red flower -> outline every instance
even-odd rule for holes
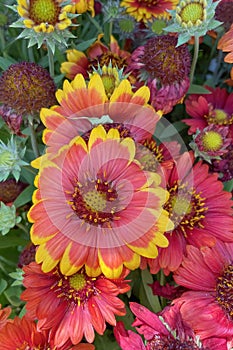
[[[187,119],[183,119],[183,122],[190,126],[189,133],[190,134],[196,133],[197,129],[202,130],[209,125],[214,124],[221,126],[228,126],[233,135],[233,93],[228,93],[226,89],[217,87],[218,88],[214,88],[207,86],[204,87],[212,93],[203,95],[199,94],[190,95],[185,101],[186,111],[192,118]]]
[[[233,239],[232,231],[233,225],[231,194],[223,190],[223,184],[217,180],[218,175],[209,173],[209,169],[208,165],[198,162],[193,166],[191,158],[192,153],[184,153],[176,163],[169,175],[168,179],[167,188],[170,193],[169,201],[165,204],[165,208],[170,214],[170,218],[173,222],[175,226],[174,230],[166,233],[165,235],[169,241],[169,246],[165,249],[159,248],[159,253],[157,258],[153,259],[143,259],[143,263],[140,267],[145,268],[145,261],[148,262],[152,273],[157,273],[161,267],[167,276],[171,271],[175,271],[181,263],[188,243],[200,247],[204,245],[212,246],[219,239],[230,243]]]
[[[95,336],[94,331],[102,335],[106,329],[106,321],[112,325],[116,325],[115,315],[125,315],[125,310],[124,303],[118,298],[118,294],[127,292],[130,288],[128,284],[129,281],[124,281],[125,273],[120,279],[111,280],[106,278],[102,275],[96,278],[88,277],[83,270],[71,276],[65,276],[56,268],[48,273],[43,273],[40,265],[33,262],[23,268],[25,273],[23,283],[26,288],[21,297],[26,303],[27,315],[32,319],[38,319],[38,329],[42,331],[47,329],[51,330],[52,337],[56,346],[65,344],[70,339],[73,344],[78,344],[84,336],[89,343],[93,342]]]
[[[199,250],[196,246],[187,246],[187,257],[185,257],[181,266],[174,275],[175,282],[191,290],[184,292],[180,298],[173,300],[174,303],[179,305],[183,319],[187,322],[202,339],[217,337],[228,340],[233,338],[233,313],[232,308],[233,286],[233,243],[225,243],[218,241],[214,247],[203,247]]]

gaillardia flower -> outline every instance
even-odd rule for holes
[[[135,141],[139,142],[151,136],[160,117],[155,112],[148,103],[149,97],[149,91],[148,87],[143,86],[134,93],[132,91],[132,87],[129,81],[125,79],[113,90],[111,96],[105,80],[97,73],[90,76],[90,81],[86,83],[82,74],[78,74],[72,82],[65,81],[63,85],[63,90],[59,89],[56,94],[57,99],[60,105],[56,105],[49,109],[43,108],[40,115],[42,121],[46,127],[43,136],[43,140],[47,146],[47,153],[57,152],[60,147],[69,143],[72,139],[78,135],[83,135],[91,129],[94,125],[102,123],[113,123],[115,128],[117,122],[121,137],[126,136],[133,137]]]
[[[223,154],[219,160],[213,160],[211,170],[220,174],[219,175],[220,180],[224,182],[227,181],[231,180],[233,177],[233,143],[231,142],[229,146],[228,146],[226,150],[227,152]]]
[[[0,335],[1,341],[0,346],[0,350],[32,349],[36,349],[67,350],[77,350],[80,348],[73,347],[71,342],[67,342],[63,345],[55,346],[53,340],[49,331],[43,331],[41,332],[37,330],[36,322],[30,320],[24,315],[21,320],[17,315],[13,320],[9,319],[6,323],[3,328],[0,329]],[[89,350],[93,350],[94,348],[89,348]]]
[[[167,306],[161,313],[157,314],[153,313],[145,307],[132,301],[130,307],[136,318],[132,325],[136,329],[139,334],[136,333],[131,330],[128,331],[124,329],[123,322],[118,322],[114,330],[114,334],[122,350],[154,350],[171,349],[176,350],[183,349],[187,350],[189,349],[196,350],[200,349],[205,350],[209,350],[209,348],[203,347],[199,339],[195,336],[194,332],[182,319],[178,305],[171,306]],[[140,335],[143,335],[145,341],[145,345]]]
[[[192,134],[196,133],[198,129],[201,131],[206,127],[213,124],[220,126],[224,126],[228,127],[231,134],[233,135],[233,93],[229,93],[225,88],[214,88],[207,86],[204,87],[212,93],[203,95],[199,94],[189,95],[185,102],[186,112],[193,118],[188,118],[181,120],[191,127],[187,133]]]
[[[215,18],[221,22],[222,22],[225,30],[227,31],[229,30],[231,25],[233,22],[233,1],[231,0],[220,0],[217,7],[215,11]]]
[[[131,60],[127,69],[126,72],[132,72],[136,77],[138,81],[146,84],[150,89],[151,94],[150,99],[151,104],[156,110],[160,110],[164,113],[169,113],[176,104],[182,101],[189,88],[189,78],[191,58],[186,44],[176,48],[177,38],[167,35],[161,35],[149,39],[144,45],[139,47],[132,53]]]
[[[169,19],[170,15],[168,11],[174,9],[178,3],[178,0],[166,0],[150,1],[146,0],[142,1],[138,0],[123,0],[120,5],[126,8],[126,12],[130,15],[134,17],[137,21],[142,21],[146,22],[151,21],[156,18],[160,18]]]
[[[67,28],[72,25],[72,18],[77,17],[77,15],[71,13],[73,5],[69,4],[64,5],[64,0],[17,0],[18,5],[17,7],[17,11],[21,18],[10,26],[15,27],[24,28],[24,30],[20,33],[19,38],[24,38],[29,39],[29,47],[36,44],[39,49],[44,44],[50,47],[53,53],[55,52],[55,43],[62,45],[67,46],[66,40],[69,38],[74,38],[73,34]],[[12,9],[15,10],[15,9],[12,5]]]
[[[72,13],[76,13],[81,14],[86,12],[89,11],[91,12],[91,16],[94,17],[95,13],[94,4],[94,0],[71,0],[71,4],[72,6],[71,11]]]
[[[42,107],[49,107],[56,103],[55,93],[56,91],[56,85],[46,69],[35,63],[31,62],[21,62],[19,63],[13,64],[6,70],[2,74],[0,78],[0,102],[9,109],[13,109],[16,113],[23,114],[33,114],[38,113]]]
[[[135,158],[136,149],[135,142],[131,137],[121,138],[117,128],[111,128],[107,131],[100,125],[91,130],[88,138],[79,136],[74,138],[69,144],[60,148],[58,153],[49,158],[45,156],[40,163],[40,171],[34,185],[39,188],[35,192],[33,198],[34,204],[28,214],[29,221],[33,223],[31,231],[31,238],[34,245],[39,245],[36,255],[36,261],[42,264],[42,270],[47,273],[60,263],[61,272],[66,275],[73,275],[85,265],[86,273],[90,276],[97,276],[102,273],[109,278],[116,278],[120,276],[124,266],[132,270],[140,266],[140,256],[155,258],[158,252],[157,246],[166,247],[168,242],[162,233],[172,227],[167,214],[162,208],[167,199],[167,192],[159,186],[160,178],[159,174],[144,171],[139,162]]]
[[[164,30],[171,33],[178,33],[178,39],[177,46],[181,45],[187,42],[192,36],[199,37],[203,36],[210,30],[214,29],[222,23],[213,18],[214,17],[216,8],[219,2],[220,1],[213,2],[213,0],[181,0],[174,10],[171,10],[170,13],[172,17],[173,24],[167,26]]]
[[[233,243],[223,243],[219,241],[212,247],[202,247],[199,249],[193,246],[187,246],[187,257],[185,257],[181,266],[174,275],[174,278],[177,283],[189,289],[189,291],[183,293],[180,298],[173,300],[174,303],[179,305],[181,314],[184,320],[193,328],[196,333],[202,339],[213,337],[225,338],[230,337],[232,340],[233,334],[233,316],[232,303],[233,289],[232,285],[233,263]]]
[[[233,63],[233,48],[232,39],[233,27],[233,23],[230,28],[220,39],[218,43],[218,49],[222,50],[224,52],[230,52],[224,57],[224,61],[228,63]]]
[[[214,245],[217,240],[221,240],[227,242],[233,242],[233,237],[232,233],[233,227],[233,213],[231,197],[231,193],[224,191],[222,182],[217,180],[218,174],[209,172],[208,164],[204,164],[200,161],[193,166],[192,161],[192,153],[185,152],[176,162],[168,177],[167,188],[170,194],[169,199],[164,207],[168,211],[175,226],[174,230],[166,233],[165,235],[169,241],[169,246],[165,249],[159,249],[159,253],[157,259],[143,259],[143,263],[140,267],[145,267],[145,260],[149,263],[151,273],[157,273],[161,268],[166,275],[176,270],[180,265],[186,250],[186,245],[191,244],[198,247]]]
[[[221,159],[221,156],[228,152],[227,148],[232,142],[232,138],[228,136],[229,131],[228,127],[220,126],[215,124],[211,124],[206,127],[201,131],[198,130],[196,134],[193,137],[193,141],[188,145],[193,149],[195,157],[199,157],[204,160],[210,163],[214,159]]]
[[[63,62],[61,65],[61,72],[65,74],[67,78],[71,79],[75,78],[76,74],[81,73],[85,78],[89,78],[89,73],[93,73],[93,68],[95,68],[112,65],[113,68],[116,67],[120,70],[126,68],[128,64],[130,56],[130,53],[124,50],[121,50],[116,39],[111,35],[109,47],[105,45],[101,42],[102,34],[100,34],[95,42],[88,49],[86,54],[81,51],[75,49],[71,49],[67,50],[67,62]]]
[[[70,276],[65,276],[56,268],[48,273],[42,272],[40,265],[33,262],[23,268],[24,272],[24,278],[23,283],[26,289],[20,297],[26,302],[27,316],[32,319],[38,319],[37,328],[42,331],[50,329],[52,338],[56,346],[65,344],[69,339],[74,345],[79,343],[84,336],[89,343],[93,343],[95,336],[95,331],[102,335],[105,330],[107,322],[114,326],[116,324],[115,315],[121,316],[125,314],[125,307],[123,301],[118,298],[119,294],[129,291],[130,287],[127,280],[123,280],[127,274],[126,270],[120,279],[109,280],[102,275],[96,278],[88,277],[83,270]]]

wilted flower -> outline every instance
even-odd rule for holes
[[[49,107],[56,103],[55,95],[56,89],[55,83],[46,69],[35,63],[31,62],[21,62],[19,63],[13,64],[6,70],[2,74],[0,78],[0,102],[4,104],[5,108],[12,109],[18,114],[34,114],[39,112],[42,107]]]
[[[16,209],[14,205],[10,206],[5,205],[3,202],[0,202],[0,230],[2,234],[2,235],[6,235],[10,230],[12,228],[21,221],[21,217],[17,216],[16,213]]]
[[[172,16],[173,24],[167,26],[164,30],[168,32],[175,33],[179,33],[177,45],[178,46],[185,43],[193,36],[198,37],[203,36],[208,32],[206,31],[214,29],[222,23],[214,19],[215,11],[219,1],[213,2],[213,0],[181,0],[175,10],[171,10],[170,13]]]
[[[5,144],[0,139],[0,181],[5,181],[12,172],[12,174],[17,181],[19,180],[21,169],[21,167],[29,164],[22,160],[26,150],[26,147],[23,148],[22,145],[17,144],[16,140],[12,136],[10,140],[9,139],[7,144]]]
[[[23,119],[21,114],[17,113],[11,108],[4,104],[0,106],[0,115],[3,119],[9,128],[12,133],[22,137],[26,135],[21,134],[20,127]]]
[[[134,17],[137,21],[145,21],[143,22],[151,21],[155,18],[162,18],[169,19],[170,17],[169,10],[171,10],[175,8],[178,3],[178,0],[165,0],[151,1],[129,0],[123,0],[120,5],[126,8],[126,12],[130,15]]]
[[[24,189],[27,185],[27,184],[20,181],[16,181],[15,179],[11,178],[0,182],[0,201],[1,201],[8,205],[12,203]]]
[[[137,48],[132,54],[131,59],[126,72],[132,72],[137,78],[141,84],[144,83],[150,88],[151,95],[150,100],[152,105],[156,110],[160,110],[164,113],[169,113],[176,104],[182,101],[189,88],[189,78],[191,59],[187,44],[176,48],[177,38],[167,35],[161,35],[148,39],[144,45]]]
[[[231,181],[229,180],[233,179],[233,144],[231,141],[231,144],[227,147],[226,151],[227,152],[222,155],[220,160],[213,160],[211,170],[212,168],[212,171],[219,173],[219,177],[221,181],[225,182],[226,181]]]

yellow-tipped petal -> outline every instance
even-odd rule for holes
[[[49,254],[45,247],[45,244],[38,246],[35,257],[35,259],[38,264],[42,263],[42,265],[41,267],[43,272],[47,273],[54,269],[57,265],[59,261],[60,260],[53,260],[51,256]]]
[[[62,274],[65,275],[69,276],[72,275],[78,271],[83,266],[75,266],[71,263],[70,258],[70,250],[72,246],[72,243],[69,243],[69,244],[65,250],[65,251],[63,254],[62,258],[60,262],[60,269]]]
[[[99,125],[93,129],[92,130],[89,138],[88,145],[89,150],[91,150],[92,147],[95,142],[99,139],[105,140],[107,135],[105,130],[103,126],[101,125]]]
[[[112,267],[106,265],[101,255],[101,253],[102,252],[98,251],[98,255],[100,267],[103,274],[108,278],[112,279],[116,279],[120,277],[122,273],[123,269],[123,264],[122,264],[116,268],[112,268]]]
[[[76,89],[81,89],[85,88],[85,89],[87,88],[85,80],[82,74],[77,74],[74,79],[71,83],[73,88]]]

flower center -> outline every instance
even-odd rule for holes
[[[113,68],[114,67],[117,66],[119,69],[123,68],[127,66],[126,58],[121,57],[118,55],[110,51],[103,53],[98,59],[100,66],[101,67],[105,65],[107,66],[111,63]]]
[[[175,339],[174,336],[170,335],[166,336],[155,335],[153,339],[147,342],[146,347],[149,350],[196,350],[200,349],[204,350],[203,346],[199,347],[192,339],[182,341],[178,339]]]
[[[36,24],[44,23],[48,23],[54,25],[58,22],[58,18],[60,13],[60,8],[56,2],[57,1],[49,0],[32,0],[30,1],[29,14],[29,18],[33,20]]]
[[[226,266],[221,276],[217,278],[216,289],[216,297],[215,297],[217,302],[224,311],[233,322],[233,309],[232,305],[233,293],[233,265],[229,264],[231,265]]]
[[[168,201],[165,205],[164,209],[168,211],[171,219],[175,225],[175,227],[179,226],[185,236],[186,236],[186,228],[193,230],[194,227],[198,227],[203,228],[202,222],[205,217],[205,213],[208,209],[205,205],[205,198],[203,198],[193,189],[188,188],[186,184],[179,185],[177,181],[173,185],[169,190],[170,196]]]
[[[100,178],[95,181],[91,181],[83,185],[77,182],[73,195],[73,199],[70,203],[72,208],[78,217],[83,220],[93,225],[98,225],[107,227],[111,227],[111,222],[119,217],[115,215],[117,207],[117,198],[118,196],[116,191],[112,185],[106,181],[102,181]]]
[[[198,1],[198,2],[189,3],[182,7],[181,12],[180,10],[179,15],[181,18],[182,22],[187,23],[191,22],[194,26],[196,24],[198,20],[202,22],[203,22],[204,18],[204,10],[203,5],[202,3]]]
[[[83,269],[71,276],[65,276],[60,273],[57,268],[54,273],[57,277],[57,283],[54,284],[52,288],[56,294],[58,298],[62,298],[66,300],[71,304],[73,303],[80,306],[82,304],[88,301],[92,294],[98,295],[99,291],[95,286],[96,278],[90,277],[86,275]]]
[[[228,116],[228,114],[224,111],[220,109],[214,109],[214,111],[212,106],[210,106],[210,112],[208,117],[207,115],[208,120],[208,124],[223,125],[229,125],[233,124],[233,116]]]
[[[205,151],[215,151],[219,150],[222,146],[223,144],[223,140],[221,135],[217,132],[214,131],[210,131],[203,134],[205,135],[202,136],[202,140],[203,146]]]
[[[141,79],[145,81],[145,80],[150,79],[158,79],[161,85],[170,85],[179,82],[183,81],[185,77],[189,76],[190,66],[190,55],[186,46],[182,45],[176,48],[177,38],[167,35],[163,35],[152,38],[145,43],[145,48],[141,60],[144,65],[141,74]]]
[[[141,146],[141,144],[137,144],[137,152],[136,157],[140,162],[145,170],[148,171],[157,171],[159,165],[163,160],[163,156],[162,151],[157,144],[155,140],[151,139],[150,140],[146,139]]]

